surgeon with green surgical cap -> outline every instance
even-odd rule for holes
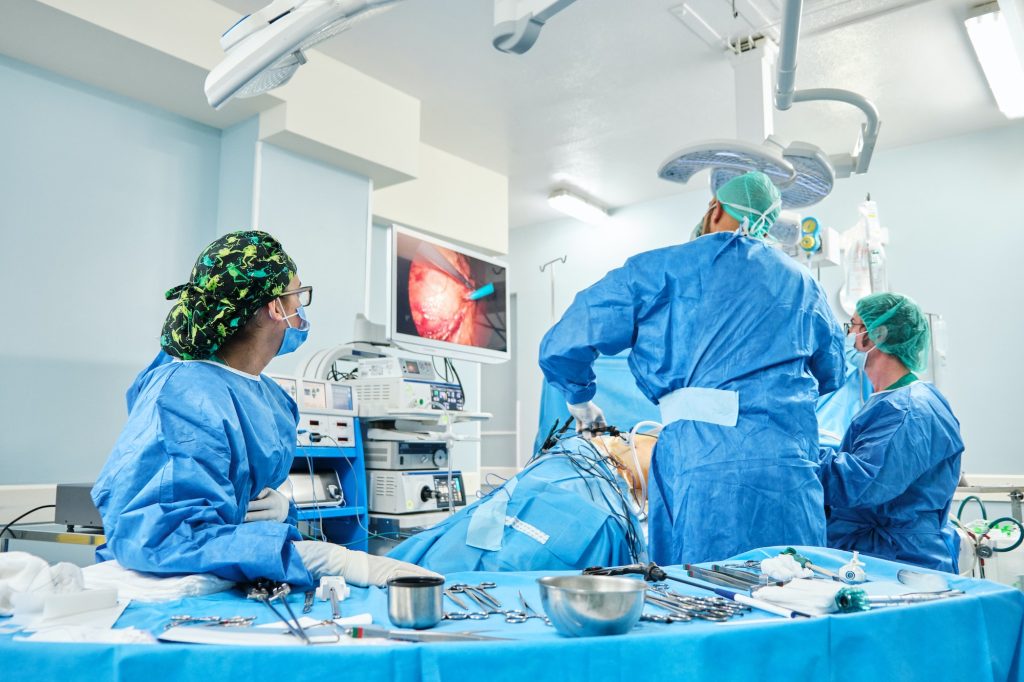
[[[828,546],[943,571],[956,573],[959,539],[948,520],[952,498],[959,479],[963,445],[958,422],[945,398],[932,383],[921,381],[915,373],[926,369],[929,346],[929,323],[918,305],[909,297],[894,293],[877,293],[861,299],[847,328],[847,345],[856,352],[856,364],[863,368],[876,391],[853,419],[838,449],[822,448],[820,455],[820,475],[830,513],[828,521]]]
[[[699,224],[700,239],[636,255],[579,294],[562,317],[547,333],[540,347],[540,366],[547,380],[563,393],[581,432],[604,425],[604,414],[592,400],[597,389],[592,365],[598,354],[612,355],[631,348],[628,362],[638,388],[660,408],[664,426],[651,463],[649,493],[649,539],[651,560],[666,565],[718,560],[758,547],[774,545],[822,545],[825,540],[824,494],[817,475],[818,433],[815,404],[819,395],[841,386],[845,365],[841,330],[820,287],[807,270],[765,242],[780,212],[780,192],[764,173],[752,172],[732,179],[718,190]]]
[[[167,291],[166,298],[174,301],[160,334],[162,353],[138,378],[128,393],[129,417],[91,493],[102,518],[106,543],[96,551],[98,560],[116,559],[123,567],[158,576],[209,573],[239,583],[265,578],[307,588],[323,575],[340,575],[355,586],[382,585],[395,575],[435,575],[419,567],[324,542],[304,541],[296,528],[294,507],[277,489],[288,475],[295,452],[298,417],[296,402],[262,371],[274,357],[297,350],[310,330],[305,311],[312,301],[312,288],[301,283],[296,265],[273,236],[261,231],[227,233],[207,246],[197,258],[188,281]]]

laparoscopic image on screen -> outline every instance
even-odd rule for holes
[[[505,351],[508,347],[507,322],[506,268],[442,245],[399,232],[396,239],[395,278],[396,331],[401,334],[477,348]]]

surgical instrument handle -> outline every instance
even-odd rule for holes
[[[669,576],[656,564],[652,562],[645,564],[633,564],[615,567],[588,567],[583,570],[583,575],[609,575],[607,576],[636,574],[642,576],[644,580],[651,582],[660,582],[665,580]]]

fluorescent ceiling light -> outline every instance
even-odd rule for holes
[[[965,24],[973,46],[1000,111],[1009,118],[1017,118],[1024,117],[1024,66],[1014,46],[1009,23],[1005,14],[992,4],[993,10],[967,19]]]
[[[608,221],[609,214],[606,208],[565,189],[560,189],[553,192],[548,199],[550,205],[557,210],[582,222],[594,225],[602,224]]]

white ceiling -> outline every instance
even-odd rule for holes
[[[422,101],[422,140],[427,143],[509,176],[511,226],[516,227],[559,217],[545,202],[550,189],[559,182],[574,185],[614,208],[682,191],[682,187],[657,179],[656,169],[673,151],[704,139],[735,137],[736,106],[731,61],[725,53],[709,47],[670,12],[681,0],[580,0],[546,24],[535,46],[524,55],[505,55],[492,48],[493,6],[492,0],[409,0],[321,45],[322,51]],[[880,150],[1005,124],[985,83],[962,24],[974,0],[807,0],[798,58],[797,88],[834,87],[856,91],[874,101],[881,114]],[[840,104],[807,103],[775,115],[776,133],[784,139],[809,141],[830,153],[851,152],[863,118],[856,109]],[[728,0],[690,0],[689,4],[727,35],[749,31],[748,25],[730,16]],[[266,5],[266,0],[216,0],[242,13]],[[759,0],[765,7],[780,0]]]

